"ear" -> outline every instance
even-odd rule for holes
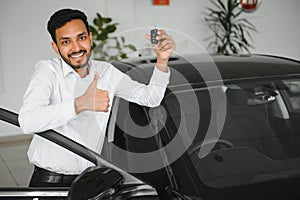
[[[52,41],[52,44],[51,42],[52,47],[56,54],[59,54],[59,50],[57,44],[56,43]]]
[[[93,36],[91,31],[89,34],[89,36],[91,43],[91,47],[93,44]]]

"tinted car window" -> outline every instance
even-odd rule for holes
[[[300,119],[299,105],[300,99],[300,80],[265,80],[264,79],[228,84],[206,88],[193,88],[181,90],[168,90],[159,110],[161,111],[159,115],[153,116],[152,109],[144,107],[121,100],[118,107],[117,122],[115,126],[115,144],[124,149],[133,152],[150,152],[159,148],[154,137],[144,138],[138,138],[140,133],[133,133],[134,129],[123,128],[128,124],[128,120],[133,120],[137,125],[145,127],[146,135],[160,135],[164,147],[181,132],[183,143],[190,140],[192,141],[186,152],[170,165],[183,193],[193,196],[198,196],[192,188],[197,188],[199,193],[205,192],[208,196],[221,197],[226,188],[240,198],[245,198],[241,192],[248,188],[253,198],[260,197],[259,187],[272,189],[271,185],[282,181],[293,181],[292,185],[282,182],[281,190],[284,195],[299,184],[300,170],[300,127],[299,123]],[[170,179],[166,172],[155,171],[139,175],[163,190],[166,185],[170,185]],[[214,95],[225,95],[226,101],[219,101],[213,102],[210,96]],[[115,156],[116,160],[127,158]],[[155,118],[159,123],[152,123]]]
[[[203,140],[204,136],[200,130],[197,134],[197,138],[191,148],[190,155],[197,173],[201,180],[210,187],[219,188],[223,188],[235,186],[253,184],[263,182],[296,177],[300,176],[299,166],[300,168],[300,139],[299,135],[300,129],[297,122],[300,119],[297,112],[299,99],[297,95],[299,91],[299,81],[284,81],[286,88],[275,82],[264,82],[256,82],[244,84],[236,84],[226,85],[227,106],[225,123],[220,136],[214,143],[214,147],[204,156],[199,156],[199,151],[206,146],[208,140]],[[209,123],[212,123],[205,118],[206,113],[202,113],[201,117]],[[208,125],[203,124],[199,129],[205,130]],[[286,104],[291,103],[292,110],[288,110]],[[202,95],[196,95],[200,98]],[[212,110],[211,113],[216,112]]]
[[[298,112],[299,112],[300,106],[300,80],[286,80],[284,81],[283,81],[286,87],[287,87],[286,91],[288,94],[288,99],[292,105],[293,111]]]

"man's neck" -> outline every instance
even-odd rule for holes
[[[73,68],[81,78],[82,78],[86,77],[89,73],[89,67],[87,64],[85,67],[79,68]]]

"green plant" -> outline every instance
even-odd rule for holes
[[[224,0],[210,0],[214,7],[215,8],[207,8],[209,12],[206,15],[205,20],[209,28],[214,34],[207,38],[207,40],[211,40],[208,45],[208,48],[213,48],[213,53],[230,54],[235,53],[233,54],[242,53],[245,49],[249,54],[249,48],[253,48],[253,45],[249,41],[249,37],[252,43],[253,41],[251,35],[253,32],[257,32],[256,28],[248,19],[240,17],[243,12],[239,5],[239,1],[235,0],[227,0],[227,5],[225,6]]]
[[[127,50],[136,51],[136,47],[134,45],[125,43],[125,39],[123,36],[119,37],[115,36],[111,36],[111,34],[115,32],[117,28],[118,23],[114,23],[112,22],[112,18],[106,17],[102,17],[99,13],[95,14],[97,15],[93,20],[94,27],[93,25],[89,25],[90,31],[92,32],[93,36],[93,46],[92,46],[94,58],[100,60],[111,61],[126,58],[128,57],[126,52],[125,51]]]

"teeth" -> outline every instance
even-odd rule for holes
[[[73,55],[70,57],[77,58],[83,55],[84,53],[82,51],[81,53],[74,55]]]

